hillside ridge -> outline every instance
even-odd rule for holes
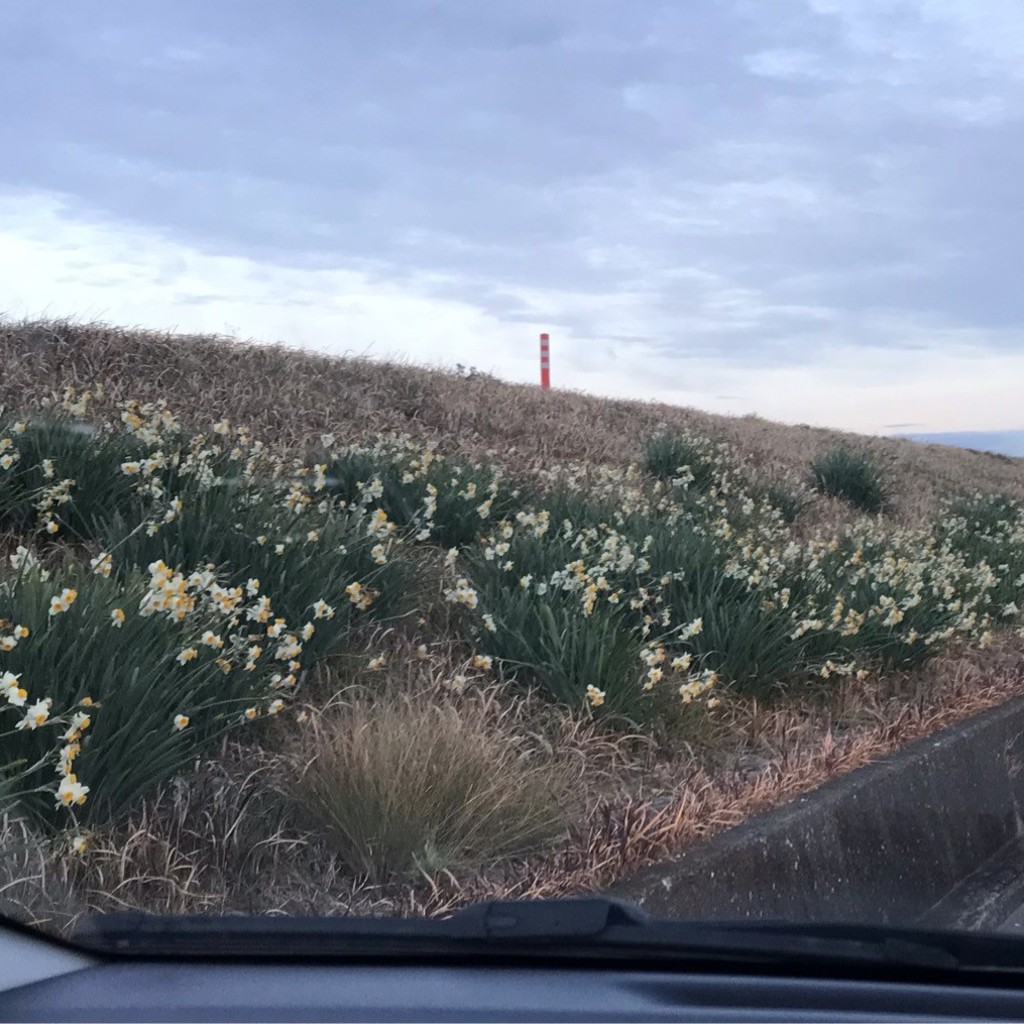
[[[126,400],[166,400],[184,422],[201,430],[223,415],[246,424],[268,441],[296,447],[330,432],[343,442],[360,441],[384,432],[435,441],[448,453],[498,461],[509,469],[531,470],[564,462],[624,464],[641,460],[645,440],[659,431],[692,433],[732,443],[754,474],[804,483],[808,461],[839,443],[872,455],[888,476],[896,517],[914,524],[933,516],[939,499],[947,493],[976,490],[1024,497],[1024,460],[992,453],[802,425],[784,425],[750,415],[734,417],[660,403],[608,398],[503,381],[486,375],[465,376],[437,368],[323,354],[303,349],[210,336],[57,321],[0,321],[0,356],[6,369],[0,381],[0,404],[10,407],[60,395],[66,386],[90,387],[102,382],[111,410]]]

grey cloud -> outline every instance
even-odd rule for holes
[[[437,295],[462,299],[516,323],[540,317],[573,337],[618,342],[632,336],[683,358],[695,349],[755,366],[806,360],[809,346],[885,340],[854,334],[872,311],[913,323],[974,327],[987,345],[1002,335],[1014,345],[1024,322],[1024,294],[1015,281],[1016,251],[1024,226],[1024,177],[1016,165],[1024,121],[1016,118],[1024,88],[1007,42],[954,2],[875,5],[861,0],[693,5],[668,0],[493,4],[469,0],[380,0],[372,4],[238,0],[137,3],[110,0],[101,9],[10,0],[0,12],[0,89],[10,116],[0,187],[49,189],[72,197],[81,215],[126,220],[213,251],[243,254],[299,267],[343,266],[389,282],[421,281]],[[927,345],[920,332],[893,332],[891,345]],[[591,303],[558,299],[563,294],[594,296]]]

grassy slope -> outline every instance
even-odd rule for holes
[[[739,701],[684,747],[654,750],[647,742],[611,739],[576,719],[529,706],[515,709],[524,735],[541,736],[579,780],[580,798],[569,841],[552,854],[488,871],[405,886],[369,888],[335,875],[315,842],[275,822],[261,802],[280,776],[281,764],[273,737],[259,756],[226,745],[222,757],[187,787],[175,787],[136,815],[122,830],[99,842],[87,870],[19,841],[16,825],[2,835],[13,885],[6,895],[43,919],[60,920],[89,905],[108,906],[112,891],[129,904],[174,911],[233,908],[242,910],[436,912],[462,899],[498,893],[542,895],[596,887],[642,863],[954,720],[1021,692],[1024,675],[1017,636],[1006,636],[990,651],[950,650],[923,671],[894,674],[865,686],[841,681],[828,701],[795,702],[771,711]],[[251,346],[231,341],[57,323],[0,324],[0,402],[16,407],[61,394],[66,386],[103,384],[111,410],[127,399],[166,399],[185,422],[203,428],[222,415],[250,425],[258,436],[297,449],[326,431],[355,442],[385,431],[436,439],[444,452],[489,458],[521,473],[564,462],[625,464],[640,461],[646,437],[667,425],[732,442],[756,473],[803,482],[811,459],[840,440],[872,454],[885,470],[897,520],[913,525],[932,516],[941,497],[954,490],[999,491],[1024,498],[1024,461],[956,449],[775,424],[752,417],[729,418],[658,404],[607,400],[407,366],[328,358],[281,347]],[[411,650],[397,685],[414,689],[453,670],[442,661],[417,664]],[[845,505],[817,496],[807,529],[827,528],[852,517]]]
[[[102,381],[112,407],[131,397],[145,402],[164,397],[185,421],[206,429],[212,418],[226,415],[251,426],[258,437],[298,446],[328,430],[344,441],[363,440],[379,432],[402,432],[439,441],[444,451],[481,457],[493,452],[510,469],[531,469],[569,461],[624,463],[640,461],[644,440],[661,427],[683,428],[732,442],[757,471],[804,480],[808,461],[840,440],[877,457],[891,483],[897,519],[915,523],[933,512],[938,499],[953,488],[998,491],[1024,497],[1024,460],[936,445],[865,436],[804,426],[785,426],[752,416],[728,417],[663,404],[609,399],[506,383],[486,377],[467,379],[449,373],[412,366],[328,357],[280,346],[250,345],[217,338],[56,323],[0,324],[0,403],[11,405],[62,392],[66,385],[88,386]],[[819,498],[819,512],[824,519],[838,514],[832,503]]]

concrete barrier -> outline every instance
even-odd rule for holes
[[[934,919],[934,909],[1000,853],[1020,844],[1024,803],[1024,699],[1017,699],[912,744],[886,759],[850,772],[791,802],[691,847],[677,858],[651,866],[611,887],[611,894],[639,903],[654,915],[693,919],[787,919],[801,921],[863,921],[898,924]]]

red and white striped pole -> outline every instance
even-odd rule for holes
[[[550,356],[549,337],[548,333],[540,333],[540,367],[541,389],[550,389]]]

